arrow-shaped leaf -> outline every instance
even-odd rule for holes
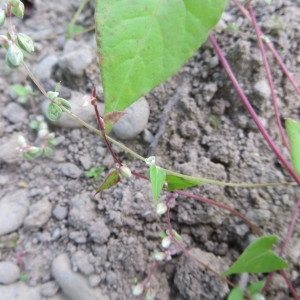
[[[270,235],[268,236],[264,236],[256,240],[248,246],[233,265],[226,272],[221,275],[226,276],[233,274],[246,273],[263,273],[270,272],[283,269],[288,267],[288,264],[282,259],[271,251],[272,246],[276,243],[278,237]]]
[[[106,177],[104,181],[97,190],[97,191],[94,196],[101,192],[102,191],[111,187],[117,184],[120,180],[119,171],[117,170],[113,170],[115,171],[110,172]]]
[[[298,176],[300,177],[300,123],[295,121],[291,119],[286,119],[286,123],[285,121],[287,133],[290,145],[290,150],[292,162],[294,168]]]
[[[125,112],[119,111],[114,111],[104,115],[105,131],[107,135],[111,130],[113,126],[120,118],[126,114]]]
[[[95,16],[98,53],[105,98],[105,113],[118,110],[123,110],[143,95],[175,73],[195,52],[206,40],[210,30],[216,25],[226,4],[226,0],[96,0],[96,9]]]
[[[173,175],[167,175],[166,178],[166,180],[168,184],[168,191],[172,191],[176,190],[183,189],[190,187],[199,185],[200,183],[198,182],[186,179],[185,178]]]
[[[165,170],[159,167],[154,164],[151,164],[150,167],[150,179],[152,191],[153,199],[155,207],[157,203],[157,201],[162,190],[163,186],[165,182],[166,175]]]

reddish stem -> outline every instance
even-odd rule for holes
[[[279,150],[266,130],[263,126],[257,115],[239,84],[228,62],[222,52],[215,38],[210,34],[209,38],[222,64],[237,92],[241,100],[260,131],[268,144],[274,153],[278,158],[293,178],[297,183],[300,186],[300,179],[292,167],[287,161]]]
[[[253,224],[245,217],[240,213],[234,209],[226,205],[213,200],[191,194],[187,192],[179,190],[177,190],[173,192],[175,192],[178,194],[195,199],[195,200],[211,204],[221,208],[229,211],[233,214],[234,214],[245,222],[258,236],[262,236],[262,234],[258,228]]]
[[[271,94],[277,125],[279,129],[280,133],[283,143],[289,151],[289,149],[290,149],[288,140],[286,136],[281,123],[279,110],[278,105],[277,97],[276,96],[275,89],[270,69],[267,59],[265,51],[263,42],[261,37],[261,33],[258,27],[258,26],[254,13],[253,9],[251,5],[250,4],[248,9],[252,22],[252,23],[256,33],[257,39],[263,62],[266,72],[267,78],[271,92]]]
[[[177,246],[178,248],[182,250],[183,253],[187,256],[191,258],[204,268],[206,269],[228,284],[233,287],[235,287],[235,283],[234,285],[231,281],[224,277],[224,278],[216,271],[201,261],[196,257],[193,255],[184,247],[182,245],[175,237],[173,233],[173,229],[171,224],[170,211],[170,207],[168,204],[167,209],[167,215],[166,213],[167,219],[167,223],[170,236],[172,240]],[[178,192],[177,190],[176,193]],[[172,197],[175,198],[177,197]]]
[[[114,160],[121,168],[122,164],[115,154],[110,144],[107,139],[105,131],[105,128],[103,120],[100,116],[96,100],[96,91],[94,87],[93,91],[93,95],[92,93],[93,98],[91,102],[94,108],[97,120],[97,122],[99,129],[101,132],[106,145]]]
[[[266,43],[267,46],[272,53],[275,58],[285,74],[291,83],[298,94],[300,94],[300,89],[297,83],[285,65],[282,59],[276,50],[273,46],[271,42]],[[251,21],[251,19],[247,11],[238,1],[239,0],[232,0],[235,4],[240,10],[245,17],[250,21]],[[259,31],[260,35],[264,35],[264,34],[259,28]]]

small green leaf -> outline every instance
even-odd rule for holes
[[[244,299],[243,295],[243,291],[241,287],[237,286],[238,287],[233,288],[227,298],[227,300],[242,300]]]
[[[32,39],[27,35],[23,33],[18,33],[17,38],[18,43],[21,48],[29,53],[34,51],[34,43]]]
[[[67,109],[70,110],[72,108],[70,102],[67,100],[63,98],[57,98],[57,99],[61,104],[63,106]]]
[[[222,274],[222,276],[227,276],[232,274],[247,273],[265,273],[283,269],[288,267],[288,264],[282,259],[271,251],[272,246],[277,242],[277,236],[268,235],[259,238],[249,245],[240,256],[227,271]]]
[[[106,169],[103,167],[94,167],[89,170],[90,171],[85,172],[85,175],[90,178],[93,178],[94,180],[98,180],[100,176],[103,172]]]
[[[286,119],[285,123],[288,137],[290,145],[290,152],[293,166],[298,176],[300,177],[300,123],[291,119]]]
[[[24,16],[24,4],[20,1],[15,1],[13,2],[17,5],[12,6],[11,9],[12,14],[22,19]]]
[[[0,27],[4,24],[6,17],[5,11],[2,9],[0,9]]]
[[[22,52],[20,48],[17,45],[13,44],[9,46],[9,47],[6,54],[6,61],[9,66],[9,67],[14,68],[20,66],[23,62],[24,57]]]
[[[78,25],[68,24],[67,26],[67,30],[66,37],[69,38],[73,36],[74,35],[81,33],[84,29],[84,27],[80,25]]]
[[[60,119],[62,115],[63,112],[60,106],[55,103],[50,103],[47,110],[47,114],[48,118],[52,121],[56,121]]]
[[[200,183],[195,181],[189,180],[178,176],[172,175],[167,175],[166,178],[166,180],[168,184],[168,191],[171,191],[183,189],[190,187],[199,185]]]
[[[247,291],[252,295],[260,293],[263,289],[265,285],[266,281],[264,280],[260,280],[262,281],[255,282],[251,284],[247,287]]]
[[[30,92],[32,91],[27,90],[29,89],[21,85],[14,85],[10,86],[10,87],[17,96],[27,96],[32,93]]]
[[[106,189],[108,189],[113,186],[117,184],[120,180],[120,178],[118,170],[115,170],[108,174],[104,181],[101,185],[97,190],[97,191],[94,196],[101,192],[102,191]]]
[[[151,164],[150,167],[150,178],[152,190],[152,192],[154,204],[156,207],[157,201],[162,190],[163,186],[165,182],[166,174],[165,170],[159,167],[154,164]]]

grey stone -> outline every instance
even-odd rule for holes
[[[80,161],[85,170],[87,170],[91,169],[92,165],[92,162],[90,156],[88,154],[84,154],[86,155],[82,155],[80,158]]]
[[[21,154],[17,149],[18,145],[19,146],[17,141],[19,136],[22,135],[19,133],[15,133],[9,137],[5,137],[0,140],[1,147],[0,148],[0,162],[3,162],[8,164],[19,163],[21,162],[22,158]]]
[[[79,76],[83,76],[87,67],[91,64],[93,59],[93,55],[92,48],[88,45],[80,43],[71,40],[66,43],[64,50],[64,54],[59,58],[58,63],[59,67],[65,72],[70,73],[70,75]]]
[[[0,291],[1,299],[6,300],[41,300],[41,298],[39,288],[35,287],[30,287],[20,280],[19,282],[13,284],[7,285],[0,285]]]
[[[110,298],[102,294],[102,292],[99,288],[91,289],[88,285],[88,283],[85,277],[79,274],[72,272],[69,259],[67,254],[61,254],[53,260],[52,267],[52,274],[66,296],[73,300],[107,300]]]
[[[49,281],[43,284],[42,283],[41,290],[41,295],[48,298],[53,296],[58,292],[59,288],[58,284],[54,281]]]
[[[96,119],[94,109],[92,105],[83,106],[84,101],[83,99],[84,95],[83,94],[76,91],[73,91],[70,99],[71,109],[72,112],[79,117],[84,121],[89,124],[92,124],[96,122]],[[53,122],[49,120],[49,122],[57,126],[65,128],[77,128],[82,127],[84,126],[64,112],[61,118],[57,121]],[[45,116],[47,116],[47,109],[50,102],[50,101],[46,99],[42,103],[42,109]],[[99,109],[101,113],[103,110],[103,104],[99,104]]]
[[[38,64],[34,66],[33,70],[33,74],[39,79],[48,78],[50,78],[52,74],[53,68],[58,62],[58,57],[54,55],[49,55],[42,59]]]
[[[110,230],[109,229],[104,222],[100,219],[98,219],[98,220],[92,223],[88,228],[88,232],[90,236],[90,237],[94,242],[99,244],[101,245],[107,242],[110,234]]]
[[[9,284],[13,283],[18,280],[20,273],[19,267],[15,264],[11,262],[0,262],[0,283],[3,284]]]
[[[28,211],[29,201],[27,195],[27,190],[18,190],[13,192],[12,192],[3,197],[0,201],[0,236],[13,232],[20,228],[26,216]]]
[[[71,198],[70,207],[68,218],[68,221],[69,225],[70,225],[77,229],[85,229],[90,226],[90,225],[97,216],[96,211],[96,207],[95,203],[91,200],[91,195],[88,193],[84,193],[77,195],[72,199]]]
[[[77,166],[71,163],[64,163],[60,165],[60,168],[62,172],[65,176],[70,178],[75,179],[79,178],[82,172],[81,171]]]
[[[253,88],[256,95],[260,97],[263,101],[265,99],[269,99],[271,95],[271,90],[267,81],[263,79],[255,83]]]
[[[24,223],[24,227],[28,228],[29,229],[36,229],[41,227],[50,219],[51,215],[52,207],[49,201],[45,198],[31,205],[29,209],[29,213],[27,217],[25,218]]]
[[[101,281],[101,277],[100,276],[96,274],[93,274],[88,277],[88,282],[89,286],[93,288],[99,285],[100,281]]]
[[[78,244],[85,244],[87,241],[87,237],[88,233],[85,231],[73,231],[69,234],[69,238],[74,241]]]
[[[92,264],[89,262],[88,258],[88,254],[83,251],[79,250],[81,251],[77,251],[73,256],[73,263],[79,270],[79,271],[85,275],[90,275],[94,272],[94,268]]]
[[[53,211],[52,213],[54,217],[58,220],[64,220],[62,219],[66,218],[68,211],[66,207],[60,206],[56,206]]]
[[[138,101],[134,103],[129,107],[125,109],[126,114],[120,118],[113,128],[113,131],[118,138],[123,139],[131,139],[135,137],[145,129],[147,125],[149,117],[149,107],[148,103],[144,97],[141,97]]]
[[[2,114],[7,119],[12,123],[20,123],[24,121],[27,116],[27,111],[22,107],[16,103],[15,102],[11,102],[5,107]]]

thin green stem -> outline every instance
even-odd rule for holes
[[[76,22],[79,16],[84,8],[87,4],[89,0],[83,0],[79,7],[78,8],[71,21],[70,22],[71,25],[74,25]]]

